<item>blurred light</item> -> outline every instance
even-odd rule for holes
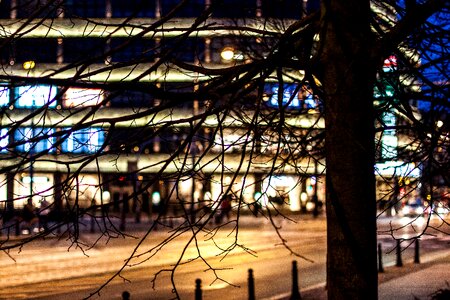
[[[35,62],[33,61],[25,61],[23,64],[23,69],[28,70],[34,69],[35,65]]]
[[[28,184],[32,182],[35,183],[45,183],[49,182],[49,181],[48,177],[40,176],[35,176],[31,177],[29,176],[26,176],[22,177],[22,182]]]
[[[103,191],[102,196],[103,201],[109,202],[110,198],[110,192],[108,191]]]
[[[306,202],[308,198],[308,194],[306,192],[302,192],[300,196],[301,202],[304,203]]]
[[[439,120],[440,121],[437,121],[436,125],[439,129],[440,128],[443,126],[443,121]]]
[[[152,193],[152,204],[154,205],[158,205],[160,203],[161,199],[160,193],[157,191],[156,191]]]
[[[230,47],[226,47],[221,51],[221,55],[220,53],[222,59],[227,61],[231,61],[234,57],[235,53],[234,52],[234,48]]]
[[[260,201],[262,196],[262,193],[260,192],[256,192],[254,195],[254,200],[256,201]]]

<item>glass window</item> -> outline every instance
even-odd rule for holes
[[[130,108],[149,107],[153,106],[154,100],[153,96],[147,93],[139,91],[127,90],[120,90],[116,91],[112,91],[109,93],[110,101],[110,107],[126,108]]]
[[[46,105],[50,107],[56,107],[57,103],[55,97],[57,93],[57,88],[53,86],[47,85],[38,85],[30,86],[19,86],[15,88],[15,107],[20,108],[37,108]]]
[[[264,17],[277,18],[284,19],[282,18],[293,19],[299,19],[302,15],[302,1],[296,0],[262,0],[262,14]]]
[[[39,153],[44,152],[48,152],[52,153],[55,150],[53,146],[55,139],[53,135],[54,129],[50,128],[40,127],[22,127],[15,131],[15,142],[21,142],[22,144],[18,145],[17,150],[21,152]],[[32,139],[34,141],[28,141]]]
[[[179,8],[175,14],[175,17],[188,17],[192,18],[197,17],[204,11],[205,7],[205,0],[192,0],[187,2],[187,4]],[[160,0],[161,16],[164,16],[171,12],[181,1],[179,0]]]
[[[42,63],[56,63],[57,47],[57,40],[49,38],[25,38],[15,40],[13,47],[13,54],[14,60],[18,63],[22,63],[26,61],[33,61],[37,64]]]
[[[260,55],[264,55],[263,53],[268,51],[263,49],[267,45],[263,42],[257,43],[255,39],[250,37],[222,36],[224,37],[215,37],[211,39],[210,49],[211,51],[211,61],[215,63],[233,63],[243,61],[248,58],[261,58]]]
[[[190,38],[186,39],[172,38],[168,38],[166,39],[162,39],[160,43],[161,49],[160,51],[165,55],[169,50],[172,57],[178,60],[188,62],[193,62],[196,60],[202,61],[204,57],[204,52],[205,48],[204,39],[200,38]]]
[[[9,139],[8,130],[7,128],[1,128],[0,131],[0,152],[3,153],[7,152],[7,148],[9,143]]]
[[[70,63],[79,62],[87,59],[91,59],[95,58],[94,63],[103,63],[105,59],[103,56],[105,51],[105,46],[106,40],[99,38],[91,38],[85,37],[83,38],[68,38],[63,40],[64,58],[64,62]]]
[[[300,110],[303,109],[308,110],[312,109],[314,110],[319,108],[319,103],[317,98],[312,94],[312,90],[306,85],[300,88],[297,84],[284,84],[282,94],[281,105],[285,108],[296,109]],[[279,89],[280,87],[278,83],[266,83],[264,93],[265,97],[264,100],[266,100],[268,106],[276,108],[280,107],[279,98]]]
[[[0,85],[0,106],[8,106],[9,104],[10,93],[10,89],[9,87]]]
[[[65,8],[65,17],[69,17],[73,16],[89,18],[104,18],[106,14],[106,0],[66,0],[64,4]],[[123,1],[126,3],[129,5],[129,1]]]
[[[68,88],[64,94],[63,101],[62,105],[66,108],[80,107],[93,106],[97,105],[104,100],[104,93],[102,89],[96,89],[78,88],[72,87]]]
[[[160,100],[164,103],[174,102],[173,104],[169,104],[169,106],[185,109],[192,109],[193,101],[185,101],[183,98],[183,93],[192,93],[194,90],[194,84],[191,82],[166,82],[161,83],[161,89],[169,94],[165,98],[163,94]]]
[[[238,0],[220,1],[214,0],[210,2],[213,2],[214,8],[212,15],[213,17],[224,18],[239,18],[256,17],[256,0]]]
[[[67,139],[63,141],[62,146],[62,151],[68,153],[94,153],[98,151],[104,143],[105,133],[102,128],[93,127],[89,128],[81,129],[71,133],[70,134]],[[69,128],[66,130],[70,130]]]
[[[148,0],[130,0],[126,1],[122,0],[110,0],[112,9],[112,17],[122,18],[131,17],[138,17],[136,18],[143,17],[154,18],[155,16],[156,4],[156,0],[146,1]]]
[[[3,19],[9,19],[10,17],[11,4],[11,0],[2,0],[4,1],[0,1],[0,18]]]
[[[153,61],[154,53],[155,42],[153,40],[144,38],[113,38],[111,41],[110,48],[112,52],[111,57],[111,62],[129,62],[134,61],[138,62],[140,61],[144,62]]]
[[[57,16],[58,11],[59,1],[49,0],[16,0],[16,6],[14,7],[17,11],[17,18],[27,18],[31,16],[41,18],[53,18]],[[8,8],[8,12],[10,11]]]
[[[5,39],[0,39],[0,42],[3,46],[4,47],[0,47],[0,64],[3,65],[8,65],[11,59],[12,49],[12,44],[14,43],[5,43]]]

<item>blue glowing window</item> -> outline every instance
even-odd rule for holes
[[[9,88],[4,86],[0,86],[0,106],[8,106],[9,104],[10,90]]]
[[[281,92],[279,83],[267,83],[264,90],[265,96],[266,101],[268,106],[276,108],[285,108],[303,110],[313,110],[320,109],[320,104],[316,96],[314,96],[311,89],[306,85],[301,86],[300,88],[298,84],[284,84]]]
[[[32,86],[20,86],[16,87],[15,94],[15,106],[19,108],[37,108],[46,105],[50,107],[56,107],[57,103],[55,97],[57,93],[57,88],[53,86],[47,85],[36,85]]]
[[[94,127],[78,130],[71,133],[68,137],[62,144],[62,151],[69,153],[94,153],[98,151],[104,143],[105,136],[105,132],[103,129]]]
[[[279,107],[280,105],[284,107],[295,108],[301,108],[301,103],[299,98],[297,85],[288,84],[284,84],[281,96],[281,103],[279,102],[279,98],[280,88],[279,84],[266,84],[266,94],[268,97],[268,105],[274,107]]]
[[[9,140],[8,129],[4,128],[3,127],[0,131],[0,153],[4,153],[7,152],[7,148],[9,143]]]
[[[53,146],[55,141],[55,137],[53,135],[54,129],[50,128],[40,127],[22,127],[15,131],[15,141],[22,144],[17,145],[17,150],[21,152],[38,153],[46,152],[53,153],[55,149]]]

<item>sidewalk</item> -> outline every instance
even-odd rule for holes
[[[416,264],[411,261],[405,260],[403,267],[389,266],[384,266],[384,273],[379,273],[379,300],[408,300],[421,299],[419,300],[431,299],[431,296],[440,290],[446,289],[450,291],[450,248],[428,255],[422,255],[420,264]],[[301,289],[301,295],[303,300],[308,299],[320,300],[327,299],[327,293],[325,289],[325,283]],[[128,218],[126,224],[126,232],[131,234],[148,229],[151,223],[148,218],[142,218],[140,223],[135,223],[134,218]],[[261,217],[256,218],[252,215],[244,215],[240,221],[240,225],[247,228],[253,228],[257,229],[269,222]],[[81,227],[82,231],[88,233],[86,237],[90,237],[90,223],[87,218]],[[284,300],[289,299],[290,293],[271,298],[273,300]],[[301,216],[302,220],[308,222],[316,220],[311,216]],[[446,299],[450,299],[447,295],[447,298],[436,298],[436,300]],[[116,220],[118,226],[120,220]],[[25,236],[20,236],[12,238],[19,238]],[[319,219],[325,217],[320,215]],[[109,263],[107,267],[111,267]]]
[[[393,266],[385,268],[384,272],[379,274],[378,300],[424,300],[429,299],[442,300],[446,300],[450,299],[450,248],[449,250],[440,252],[426,259],[419,264],[409,262],[400,267]],[[302,300],[327,300],[327,293],[325,289],[325,283],[320,286],[314,287],[301,290]],[[437,297],[440,291],[442,299]],[[277,298],[286,300],[290,297]]]

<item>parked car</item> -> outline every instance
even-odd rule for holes
[[[415,201],[409,201],[403,204],[402,208],[401,209],[401,213],[403,216],[407,216],[412,217],[419,216],[427,213],[427,210],[425,206],[419,201],[413,200]]]

